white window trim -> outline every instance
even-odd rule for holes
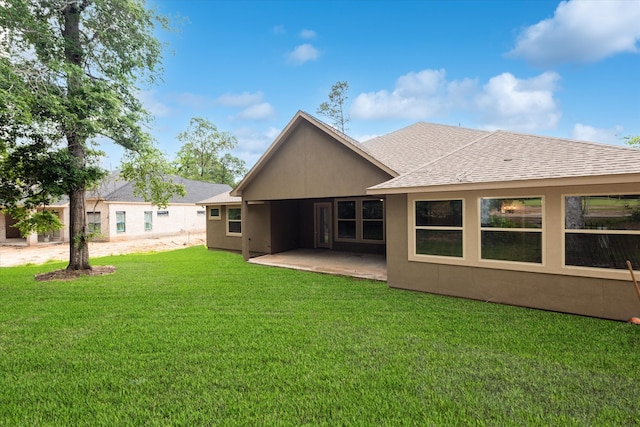
[[[386,244],[386,204],[384,200],[382,200],[383,206],[383,212],[382,219],[364,219],[362,216],[362,201],[378,201],[382,198],[370,197],[353,197],[349,198],[342,198],[334,199],[334,242],[355,243],[378,244]],[[363,239],[363,221],[382,221],[383,227],[383,239],[379,240],[367,239]],[[355,202],[355,211],[356,215],[355,219],[338,219],[338,202],[348,202],[350,201]],[[356,237],[352,239],[339,237],[339,221],[351,221],[355,222],[356,228]]]
[[[116,233],[126,233],[126,211],[116,211]],[[119,222],[118,219],[118,214],[121,213],[122,213],[124,218],[123,225],[123,230],[119,230],[118,227]]]
[[[463,264],[466,260],[466,249],[467,233],[465,225],[466,207],[466,198],[462,197],[442,198],[428,198],[422,197],[409,197],[408,200],[408,231],[408,252],[410,261],[416,261],[455,264]],[[459,199],[462,203],[462,227],[446,226],[416,226],[415,213],[416,203],[423,201],[429,202],[448,201],[453,201]],[[416,248],[416,231],[419,229],[428,229],[445,231],[449,230],[462,232],[462,257],[426,254],[418,254]]]
[[[143,219],[144,223],[143,225],[144,229],[144,232],[148,232],[153,231],[153,211],[144,211],[144,215]],[[147,222],[147,214],[149,214],[149,218],[150,220],[151,221]],[[147,224],[149,224],[149,228],[147,228]]]
[[[243,214],[241,205],[227,205],[225,211],[225,223],[226,235],[232,237],[241,237],[243,232],[237,233],[229,231],[229,225],[230,221],[235,222],[240,222],[241,224],[241,231],[242,229],[242,218]],[[230,209],[240,209],[241,216],[241,220],[230,220],[229,217],[229,213]]]
[[[504,196],[478,197],[477,206],[479,230],[477,252],[481,263],[521,265],[541,266],[545,266],[545,250],[546,246],[545,237],[546,233],[544,232],[546,224],[545,211],[545,198],[543,195],[523,196],[520,195],[516,196]],[[509,228],[487,227],[482,227],[481,223],[482,219],[482,209],[481,204],[483,199],[537,199],[541,199],[541,228]],[[541,263],[532,262],[490,259],[482,258],[482,231],[519,232],[537,232],[541,233]]]

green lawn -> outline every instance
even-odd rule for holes
[[[640,425],[640,327],[623,323],[390,289],[383,283],[245,264],[240,256],[197,247],[171,252],[94,259],[94,265],[113,264],[119,269],[115,275],[80,279],[72,282],[34,282],[34,274],[63,267],[63,263],[0,269],[0,426],[49,425],[226,425],[267,426],[290,425],[518,425]]]

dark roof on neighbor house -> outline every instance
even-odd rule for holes
[[[121,202],[144,202],[144,199],[133,194],[134,187],[132,182],[121,179],[117,172],[110,175],[95,189],[87,192],[87,198],[98,198],[106,201]],[[174,196],[170,198],[169,203],[195,204],[202,200],[231,190],[230,186],[226,184],[219,184],[192,180],[173,175],[168,177],[176,183],[183,185],[186,191],[186,196]]]

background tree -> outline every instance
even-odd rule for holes
[[[628,136],[623,138],[627,144],[631,146],[636,148],[640,148],[640,135],[638,136]]]
[[[331,88],[331,90],[328,96],[330,100],[321,103],[316,112],[319,114],[332,119],[332,125],[342,132],[345,133],[348,129],[345,125],[351,120],[345,112],[345,103],[348,98],[347,94],[349,87],[348,81],[337,81]]]
[[[235,180],[245,174],[246,170],[244,161],[227,152],[237,146],[237,139],[231,133],[219,131],[215,125],[206,119],[196,117],[191,119],[187,131],[180,133],[177,137],[183,144],[174,163],[179,175],[189,179],[235,185]]]
[[[141,192],[153,181],[156,192],[145,196],[157,205],[166,204],[171,194],[181,191],[181,187],[150,174],[168,167],[141,126],[151,118],[136,97],[139,81],[154,83],[159,75],[162,45],[154,36],[156,24],[167,29],[167,21],[146,8],[143,0],[2,0],[0,11],[0,157],[0,205],[20,218],[19,228],[25,233],[38,231],[38,224],[50,221],[50,217],[32,213],[35,206],[45,206],[63,195],[68,195],[70,208],[70,256],[68,269],[89,269],[88,239],[89,235],[86,224],[85,189],[98,181],[105,174],[98,165],[102,153],[94,148],[96,137],[105,137],[124,147],[133,161],[144,160],[138,164],[130,163],[129,176],[139,178],[138,187]]]

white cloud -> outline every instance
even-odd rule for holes
[[[265,102],[258,104],[249,106],[242,111],[234,117],[235,119],[246,120],[264,120],[269,119],[275,117],[275,111],[271,104]]]
[[[304,39],[312,39],[316,37],[317,35],[317,33],[313,30],[307,29],[303,29],[300,33],[300,37]]]
[[[261,102],[264,96],[262,92],[259,91],[254,93],[246,92],[241,93],[243,94],[224,94],[216,99],[216,103],[223,106],[234,107],[247,107]]]
[[[150,91],[140,91],[138,94],[138,98],[141,103],[146,110],[153,115],[157,117],[163,117],[170,116],[172,112],[169,106],[165,104],[157,98],[157,93],[154,89]]]
[[[611,129],[601,129],[578,123],[574,125],[571,133],[571,137],[577,139],[587,141],[611,144],[620,143],[621,139],[620,135],[623,130],[623,127],[619,125]]]
[[[349,111],[352,118],[368,120],[400,119],[415,120],[424,120],[437,115],[462,112],[477,116],[483,128],[492,129],[499,128],[531,132],[541,129],[552,129],[557,126],[561,113],[554,97],[559,75],[553,72],[547,72],[529,79],[519,79],[509,73],[504,73],[490,79],[484,86],[480,87],[477,79],[466,78],[452,81],[447,80],[445,69],[435,70],[427,69],[419,72],[412,72],[398,78],[393,91],[384,90],[359,94],[354,100]]]
[[[510,56],[519,57],[539,66],[549,66],[567,62],[585,63],[592,62],[623,52],[638,52],[637,43],[640,39],[640,1],[631,0],[583,1],[570,0],[559,4],[553,16],[525,29],[518,37],[515,48],[507,54]]]
[[[252,167],[255,163],[280,133],[281,130],[271,127],[263,131],[259,131],[253,128],[248,128],[243,128],[235,129],[234,134],[238,140],[238,146],[234,151],[237,156],[245,161],[248,168]]]
[[[303,44],[296,47],[293,51],[288,54],[288,62],[292,63],[296,65],[300,65],[306,62],[314,60],[318,58],[320,54],[318,50],[310,44]]]
[[[183,92],[172,97],[176,103],[196,109],[208,108],[215,105],[215,101],[210,98],[200,95],[187,92]]]
[[[474,91],[477,84],[475,80],[469,79],[459,81],[447,82],[445,69],[435,70],[427,69],[416,73],[411,72],[398,78],[395,88],[392,92],[385,90],[360,94],[355,98],[350,110],[351,116],[357,119],[386,119],[403,118],[416,120],[423,119],[439,114],[444,114],[452,108],[464,103],[468,93]]]
[[[509,73],[504,73],[490,79],[488,83],[483,86],[482,90],[475,98],[475,105],[484,122],[484,128],[493,129],[497,128],[530,132],[542,129],[554,129],[562,116],[554,98],[554,93],[559,75],[553,72],[546,72],[538,76],[528,79],[519,79]]]

